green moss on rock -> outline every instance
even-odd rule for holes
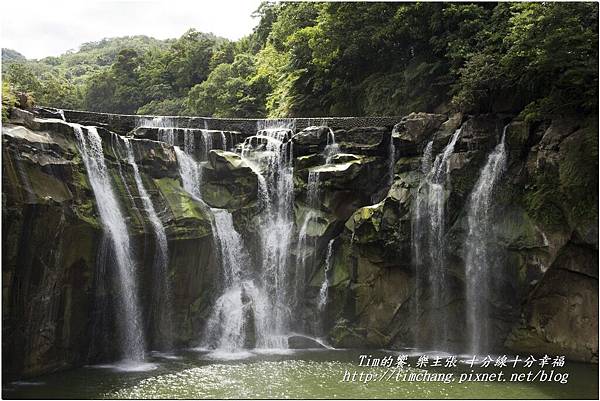
[[[163,178],[153,180],[166,202],[171,213],[171,218],[166,224],[169,236],[178,238],[203,237],[212,234],[210,219],[210,215],[205,207],[191,197],[181,186],[178,180],[170,178]]]

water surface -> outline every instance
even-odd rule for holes
[[[231,354],[202,351],[187,351],[172,355],[156,354],[136,372],[135,366],[100,365],[91,366],[29,380],[9,383],[3,389],[3,398],[376,398],[532,398],[598,398],[598,365],[566,362],[564,367],[544,369],[569,374],[568,383],[512,382],[472,382],[458,383],[459,373],[471,373],[471,367],[460,362],[457,368],[437,368],[429,373],[454,373],[456,379],[450,383],[395,381],[395,374],[388,380],[365,382],[343,381],[345,372],[384,373],[386,368],[359,367],[359,354],[368,354],[381,357],[390,355],[396,358],[399,352],[376,351],[322,350],[290,351],[258,350]],[[415,368],[416,356],[408,359],[411,367],[400,372],[424,372]],[[473,369],[473,373],[498,372],[490,367]],[[517,371],[511,368],[504,368],[505,376]],[[533,369],[522,369],[518,372],[539,371],[535,364]]]

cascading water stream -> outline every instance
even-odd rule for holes
[[[320,210],[319,199],[319,171],[315,170],[308,170],[306,203],[309,209],[305,214],[299,231],[296,254],[297,254],[296,260],[295,285],[296,292],[295,299],[297,303],[300,298],[305,285],[306,273],[308,269],[312,265],[316,251],[316,240],[312,240],[313,256],[311,259],[311,264],[308,263],[308,249],[309,247],[307,235],[310,222],[317,216],[315,210]],[[340,147],[336,142],[334,133],[332,129],[325,126],[328,130],[327,137],[327,144],[322,153],[325,157],[325,165],[331,164],[334,156],[340,153]],[[310,126],[306,129],[317,129],[324,126]]]
[[[156,341],[162,350],[168,350],[172,348],[173,342],[172,324],[171,303],[171,291],[168,274],[168,263],[169,259],[167,238],[165,230],[152,203],[150,196],[144,186],[134,155],[132,146],[129,138],[122,137],[127,155],[127,159],[133,170],[137,189],[145,210],[154,232],[156,243],[156,248],[153,267],[154,271],[152,312],[151,315],[155,320],[155,332],[158,338],[154,340]]]
[[[224,279],[221,294],[215,303],[213,311],[205,329],[203,347],[227,352],[238,351],[245,348],[287,348],[287,337],[290,332],[292,315],[300,299],[299,284],[290,282],[292,276],[289,271],[291,236],[294,224],[293,219],[292,143],[293,121],[278,121],[259,122],[256,135],[246,138],[241,149],[242,158],[257,175],[259,204],[262,211],[259,217],[258,233],[261,259],[258,277],[252,277],[252,269],[241,269],[251,263],[242,237],[235,229],[231,212],[219,209],[210,209],[213,215],[213,229],[215,244],[221,255]],[[201,202],[200,182],[202,177],[201,165],[191,157],[190,142],[184,139],[184,149],[174,146],[184,189]],[[212,130],[201,130],[205,153],[201,156],[207,158],[212,146]],[[318,174],[314,173],[311,180],[310,203],[318,203]],[[340,151],[331,132],[329,133],[326,155],[330,158]],[[305,285],[305,274],[298,271],[295,278]],[[227,147],[227,141],[225,134],[221,131],[221,145]],[[302,231],[306,235],[307,224]],[[162,127],[167,133],[169,127]]]
[[[201,198],[200,188],[201,176],[201,172],[200,165],[189,155],[177,146],[175,146],[174,149],[178,163],[180,176],[182,180],[184,190],[194,197],[195,199],[200,200]]]
[[[211,150],[215,149],[214,140],[215,135],[220,135],[221,147],[222,150],[227,150],[229,141],[233,144],[233,139],[228,141],[226,133],[222,131],[209,130],[207,122],[205,120],[203,129],[180,127],[175,119],[168,117],[156,117],[152,118],[144,118],[138,121],[138,126],[142,127],[157,128],[157,139],[162,142],[180,146],[187,154],[192,155],[196,154],[197,143],[196,134],[199,130],[202,147],[201,160],[205,161],[208,160],[208,155]],[[183,141],[175,134],[180,131],[183,135]]]
[[[334,156],[340,153],[340,149],[339,144],[336,143],[334,131],[328,127],[327,143],[324,152],[326,159],[326,164],[331,164],[332,160]]]
[[[145,342],[142,322],[138,300],[136,281],[136,267],[131,252],[130,239],[122,212],[110,180],[110,176],[105,162],[101,139],[95,127],[85,127],[86,135],[82,126],[77,124],[69,124],[73,127],[78,143],[78,147],[88,174],[88,177],[94,193],[102,224],[110,239],[116,260],[117,274],[116,284],[118,288],[116,294],[119,316],[117,323],[121,353],[124,362],[138,362],[143,361],[145,353]]]
[[[157,128],[157,140],[173,145],[176,143],[175,139],[175,131],[176,125],[173,119],[168,117],[156,117],[152,118],[148,118],[142,119],[138,125],[146,127],[150,127]]]
[[[267,323],[267,302],[263,293],[248,274],[248,267],[251,262],[241,235],[235,230],[231,213],[224,209],[209,208],[213,216],[211,223],[215,239],[215,246],[221,257],[223,277],[221,294],[215,302],[210,316],[205,327],[201,348],[217,349],[215,355],[219,356],[233,352],[238,353],[241,349],[258,347],[268,342]],[[200,189],[201,175],[201,166],[188,154],[179,147],[175,147],[180,173],[183,183],[184,189],[198,201],[202,202]]]
[[[261,245],[262,261],[260,281],[267,294],[269,310],[266,323],[267,336],[258,342],[258,346],[264,348],[287,348],[287,334],[290,330],[291,315],[294,304],[294,291],[290,286],[287,269],[289,265],[291,237],[293,226],[292,206],[293,202],[293,176],[291,138],[293,131],[293,121],[259,121],[256,136],[247,138],[242,149],[242,156],[259,176],[259,195],[263,204],[263,211],[260,217],[259,236]]]
[[[415,267],[415,293],[412,305],[413,310],[412,315],[414,320],[412,325],[413,329],[413,338],[414,346],[419,346],[421,337],[419,332],[421,321],[422,308],[421,307],[421,300],[423,296],[424,280],[423,270],[424,268],[424,242],[423,237],[426,235],[424,221],[424,215],[426,211],[426,197],[421,195],[421,188],[419,188],[415,201],[415,206],[413,210],[413,216],[411,220],[411,247],[413,263]],[[421,172],[425,177],[429,172],[432,165],[432,153],[433,141],[429,141],[425,147],[421,161]]]
[[[227,136],[226,136],[225,132],[221,131],[221,136],[222,148],[223,150],[227,150],[228,148]]]
[[[421,302],[424,295],[423,288],[430,288],[431,308],[438,309],[443,308],[444,297],[447,292],[446,268],[444,247],[446,190],[449,183],[447,175],[449,166],[448,162],[461,132],[460,127],[454,133],[442,153],[438,154],[432,164],[432,155],[433,141],[428,143],[424,150],[422,161],[422,170],[425,176],[418,189],[413,210],[412,227],[412,243],[413,261],[416,270],[415,281],[415,299],[413,303],[416,317],[414,338],[416,346],[420,346],[421,335],[418,331],[423,324],[427,323],[431,328],[432,345],[438,347],[445,347],[448,329],[446,319],[434,319],[431,312],[427,322],[422,322],[421,315],[423,314]],[[425,276],[421,271],[428,271]]]
[[[329,273],[332,266],[333,246],[336,239],[331,239],[328,244],[325,262],[324,279],[319,292],[318,310],[323,311],[327,303],[328,296],[329,280]]]
[[[486,352],[489,348],[489,339],[492,333],[489,314],[488,299],[492,297],[494,292],[493,286],[494,266],[490,253],[492,240],[491,235],[492,222],[491,217],[493,190],[506,168],[507,156],[505,142],[505,138],[507,126],[505,126],[499,143],[489,155],[470,196],[467,211],[468,232],[466,242],[466,258],[465,263],[467,324],[470,353]]]
[[[394,171],[395,167],[395,151],[396,153],[393,137],[393,132],[390,136],[388,148],[388,185],[391,187],[394,181],[395,173]]]
[[[203,151],[204,149],[203,156],[204,160],[208,160],[209,151],[213,149],[213,140],[211,132],[207,129],[202,129],[201,131],[203,143]]]
[[[316,217],[315,209],[319,208],[319,171],[308,171],[306,203],[309,208],[305,213],[302,224],[298,232],[298,238],[296,250],[296,259],[295,282],[294,288],[296,293],[294,295],[296,303],[300,300],[305,283],[307,271],[314,261],[316,240],[311,241],[310,246],[313,249],[312,254],[309,250],[309,245],[308,230],[312,219]],[[309,265],[309,254],[311,263]]]
[[[183,133],[184,135],[184,151],[188,154],[193,154],[195,150],[195,141],[194,136],[192,131],[188,129],[184,129]]]
[[[215,222],[214,226],[220,247],[223,271],[223,293],[216,301],[206,327],[204,337],[204,347],[209,348],[215,348],[220,351],[229,352],[238,351],[242,348],[253,348],[257,342],[261,342],[265,335],[264,330],[264,325],[266,309],[264,299],[244,268],[250,264],[250,258],[246,250],[241,236],[234,228],[232,216],[229,211],[220,209],[212,209]]]

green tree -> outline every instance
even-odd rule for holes
[[[198,115],[205,115],[219,117],[259,117],[265,115],[265,101],[267,82],[261,78],[254,78],[256,71],[254,56],[247,54],[238,54],[232,64],[220,64],[213,70],[206,81],[193,87],[190,91],[188,97],[188,108],[191,113]]]
[[[114,112],[115,110],[113,101],[116,88],[116,82],[113,77],[110,70],[104,70],[94,75],[89,78],[85,89],[84,102],[85,108],[92,111],[107,112]]]
[[[166,75],[165,78],[178,94],[183,95],[194,85],[205,80],[210,72],[209,67],[214,47],[216,43],[214,38],[192,29],[187,32],[170,47],[163,57],[165,57],[164,66]]]
[[[139,54],[134,49],[125,49],[120,51],[114,63],[111,68],[111,73],[110,75],[115,82],[113,100],[114,109],[122,113],[133,114],[143,104],[141,87],[139,85],[139,80],[138,69],[141,62]]]
[[[252,34],[233,42],[191,29],[176,40],[161,41],[141,36],[107,39],[82,45],[80,50],[41,60],[25,60],[7,51],[3,74],[18,90],[33,93],[40,102],[65,107],[81,104],[92,110],[132,113],[184,114],[193,113],[221,116],[260,116],[283,117],[361,115],[402,115],[414,111],[443,111],[523,113],[529,120],[559,113],[591,113],[598,107],[598,3],[478,3],[306,2],[263,2],[252,16],[260,19]]]
[[[150,102],[139,108],[136,112],[136,114],[141,115],[163,115],[170,116],[183,115],[187,114],[186,111],[186,98],[178,98],[174,99],[170,99],[154,100]]]
[[[11,110],[17,106],[18,102],[16,94],[14,90],[11,86],[8,81],[4,80],[2,84],[2,120],[3,122],[7,121]]]
[[[67,109],[76,109],[81,108],[82,104],[81,92],[78,87],[60,76],[54,75],[44,76],[41,82],[41,88],[38,103],[48,106]]]
[[[40,81],[33,72],[31,67],[24,63],[19,62],[8,64],[3,74],[3,78],[9,81],[14,89],[15,90],[30,93],[35,97],[41,93],[42,87]]]

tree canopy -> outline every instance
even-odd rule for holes
[[[14,90],[30,92],[39,105],[122,113],[240,117],[268,117],[400,115],[413,111],[522,112],[526,118],[537,118],[554,113],[596,111],[598,103],[598,3],[480,3],[264,2],[253,15],[259,20],[251,35],[234,42],[193,30],[174,40],[161,41],[142,36],[109,39],[83,44],[78,51],[39,60],[27,60],[15,51],[3,49],[3,78]]]

